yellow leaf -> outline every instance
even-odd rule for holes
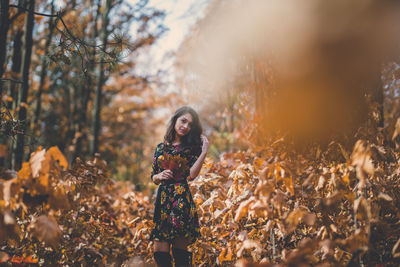
[[[37,24],[39,24],[43,18],[43,16],[35,16],[35,20]]]
[[[52,146],[48,151],[48,153],[50,153],[53,159],[59,162],[59,165],[65,169],[67,169],[68,165],[68,163],[66,159],[62,153],[57,146]]]
[[[343,181],[347,184],[345,185],[350,185],[350,183],[349,174],[347,174],[343,177]]]
[[[254,159],[253,164],[257,169],[261,169],[265,163],[265,160],[261,158],[258,158],[258,157]]]
[[[22,168],[18,171],[18,177],[24,179],[28,179],[32,176],[32,172],[31,167],[29,162],[25,162],[22,164]]]

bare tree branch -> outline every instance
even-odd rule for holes
[[[7,78],[2,78],[1,77],[0,82],[9,81],[22,84],[23,82],[19,80],[15,80]]]

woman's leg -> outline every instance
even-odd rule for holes
[[[158,241],[154,241],[154,258],[156,262],[158,267],[172,267],[172,259],[170,255],[170,244],[167,242]]]
[[[171,251],[170,250],[170,244],[168,242],[158,241],[154,241],[154,251],[167,252]]]
[[[172,251],[176,267],[183,267],[192,266],[192,255],[193,254],[188,251],[187,250],[188,242],[185,238],[177,237],[172,244]]]
[[[185,238],[179,237],[177,237],[172,243],[173,248],[177,248],[185,250],[187,250],[188,242]]]

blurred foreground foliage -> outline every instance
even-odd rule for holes
[[[400,234],[399,217],[400,212],[399,163],[400,155],[397,144],[400,131],[400,122],[392,129],[379,129],[372,133],[360,135],[352,150],[348,150],[338,142],[332,141],[324,150],[316,145],[301,153],[289,149],[283,137],[263,146],[241,151],[222,153],[217,161],[207,158],[200,175],[190,186],[199,213],[202,237],[192,245],[195,266],[344,266],[391,266],[400,264],[399,238]],[[97,156],[85,162],[78,160],[71,168],[56,146],[49,149],[38,148],[18,172],[4,171],[0,185],[0,216],[1,262],[47,266],[57,265],[110,266],[132,266],[152,264],[153,243],[148,240],[151,227],[154,197],[135,191],[135,187],[127,182],[116,182],[110,178],[106,163]],[[367,133],[367,129],[360,129],[359,133]]]

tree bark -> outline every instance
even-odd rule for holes
[[[21,68],[22,56],[22,39],[23,33],[22,29],[18,28],[13,37],[13,49],[11,73],[11,78],[14,80],[18,80],[20,79],[17,74],[19,74]],[[17,105],[18,95],[17,91],[18,89],[18,84],[14,82],[8,82],[8,90],[7,95],[11,97],[11,99],[7,101],[7,108],[10,110],[15,110]],[[15,144],[12,139],[8,138],[8,136],[3,136],[4,139],[0,141],[3,145],[8,143],[9,152],[12,157],[8,157],[8,163],[3,160],[0,162],[0,166],[7,166],[8,169],[12,168],[12,158],[13,152],[15,148]],[[20,6],[23,6],[22,0],[20,0],[19,3]]]
[[[0,99],[1,99],[3,91],[3,82],[1,79],[5,71],[5,64],[6,54],[7,48],[6,50],[7,42],[7,37],[9,25],[9,0],[0,0]]]
[[[32,48],[33,43],[32,41],[32,37],[34,22],[34,14],[35,0],[28,0],[28,11],[25,22],[24,45],[23,59],[21,68],[21,72],[22,84],[20,85],[18,99],[18,106],[19,110],[18,115],[18,120],[23,121],[21,132],[25,132],[26,127],[27,113],[27,100],[29,85],[29,72],[31,60]],[[24,134],[18,134],[17,137],[16,149],[15,149],[13,157],[12,168],[16,170],[21,168],[22,163],[24,156]]]
[[[15,34],[14,38],[13,39],[13,50],[12,65],[11,69],[12,71],[13,79],[18,79],[17,74],[20,72],[22,60],[22,42],[23,32],[22,30],[18,30]],[[17,105],[18,96],[17,91],[17,84],[13,82],[10,82],[8,89],[8,95],[12,97],[13,101],[8,102],[8,108],[11,109],[15,110],[15,109]]]
[[[85,79],[81,87],[81,91],[82,93],[80,98],[81,102],[80,108],[81,108],[78,120],[76,122],[76,127],[80,135],[77,136],[76,142],[74,148],[73,161],[81,154],[82,142],[87,136],[85,129],[86,124],[87,120],[87,108],[91,93],[93,90],[92,84],[93,84],[92,74],[94,71],[95,58],[96,54],[96,50],[92,48],[92,52],[85,72]],[[93,22],[93,27],[91,39],[94,44],[98,37],[98,28],[97,26],[99,18],[101,14],[101,0],[97,0],[97,9],[95,18]],[[95,4],[93,0],[91,4]]]
[[[41,65],[42,67],[40,77],[40,81],[37,94],[36,97],[36,105],[35,114],[34,121],[33,119],[34,124],[32,128],[36,126],[39,121],[40,117],[41,105],[41,97],[43,90],[46,78],[47,68],[47,61],[45,55],[43,55]],[[49,49],[52,39],[54,28],[55,26],[53,17],[49,17],[49,31],[44,49],[45,53],[47,53]],[[55,7],[54,6],[54,0],[52,0],[51,5],[51,14],[54,14]]]
[[[384,100],[383,83],[380,68],[377,68],[376,72],[375,83],[374,81],[374,86],[371,93],[372,97],[372,101],[376,102],[378,106],[379,119],[377,123],[377,126],[383,128],[384,126]]]
[[[100,131],[100,125],[101,123],[100,118],[101,110],[102,92],[102,88],[104,84],[105,79],[104,70],[104,64],[102,59],[100,59],[100,63],[98,65],[98,80],[96,88],[94,106],[92,117],[92,124],[90,146],[90,153],[93,157],[93,155],[98,152],[98,139]],[[108,34],[107,27],[109,23],[109,15],[112,5],[112,0],[106,0],[106,5],[104,9],[104,12],[102,16],[102,25],[100,33],[101,41],[103,45],[102,50],[103,54],[106,51]]]

